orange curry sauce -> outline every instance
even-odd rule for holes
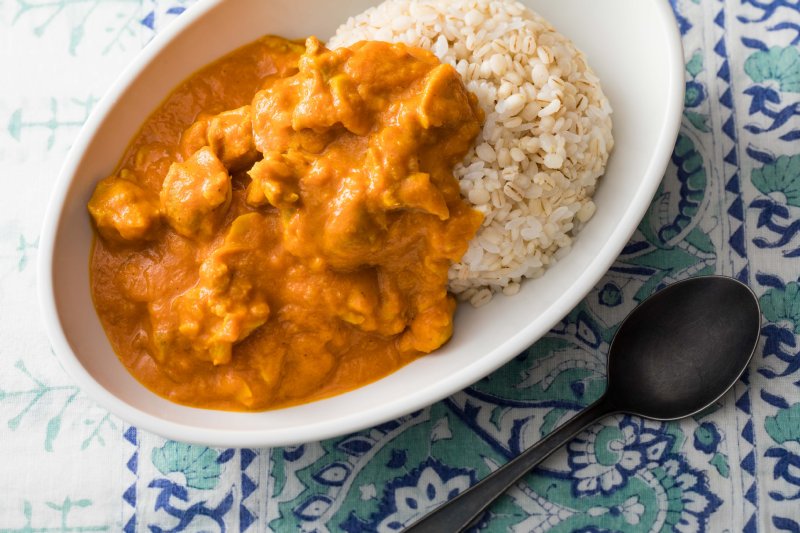
[[[91,261],[92,292],[98,315],[119,358],[138,380],[160,396],[185,405],[230,410],[263,410],[320,399],[367,384],[440,347],[451,337],[455,301],[447,291],[449,265],[460,259],[483,219],[462,199],[452,169],[464,157],[479,132],[483,118],[475,97],[466,90],[456,72],[424,50],[372,41],[329,52],[313,37],[303,44],[267,36],[206,67],[178,87],[144,124],[114,174],[99,183],[88,207],[98,233]]]

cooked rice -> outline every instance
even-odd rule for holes
[[[431,50],[444,62],[454,65],[469,89],[477,95],[487,117],[483,131],[463,164],[456,168],[463,195],[487,218],[461,261],[450,269],[450,290],[477,307],[488,302],[494,293],[517,294],[522,278],[536,278],[570,250],[575,234],[596,212],[592,198],[597,180],[603,174],[613,145],[611,107],[583,54],[565,37],[557,32],[547,21],[518,2],[507,0],[389,0],[345,22],[328,44],[334,48],[365,40],[403,42]]]

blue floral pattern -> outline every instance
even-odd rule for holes
[[[637,426],[627,421],[617,425],[598,425],[586,431],[568,445],[570,471],[573,482],[573,491],[576,495],[601,493],[610,494],[626,485],[629,477],[640,469],[647,458],[647,451],[640,442]],[[662,441],[662,448],[666,448],[666,443]]]
[[[476,528],[482,532],[635,532],[800,531],[800,278],[800,0],[670,0],[684,41],[686,72],[685,116],[668,171],[646,215],[619,258],[599,285],[544,338],[497,372],[448,399],[405,417],[344,437],[282,449],[214,449],[163,440],[118,421],[86,399],[55,364],[35,321],[12,316],[0,322],[5,357],[0,357],[0,450],[8,463],[0,463],[0,531],[246,532],[250,531],[395,532],[478,481],[598,398],[605,387],[605,355],[618,324],[630,310],[658,289],[679,279],[718,272],[748,282],[759,296],[763,313],[762,340],[750,371],[717,408],[678,423],[656,423],[628,416],[614,416],[586,430],[495,503]],[[24,90],[11,84],[0,97],[0,158],[12,195],[0,196],[0,298],[23,316],[37,316],[32,294],[39,217],[55,171],[77,132],[114,76],[147,41],[190,7],[194,0],[8,0],[0,3],[0,33],[33,55],[0,55],[2,70],[31,76]],[[18,464],[26,475],[6,476],[4,468]],[[42,483],[61,494],[41,494]]]
[[[384,488],[384,495],[379,505],[378,511],[371,516],[369,522],[364,523],[358,522],[341,524],[344,531],[377,531],[382,533],[400,531],[434,509],[467,489],[477,481],[473,472],[466,469],[452,469],[431,458],[404,476],[395,479]]]

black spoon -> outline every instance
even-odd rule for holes
[[[757,298],[747,286],[731,278],[712,276],[691,279],[676,283],[656,293],[635,309],[623,322],[613,340],[608,357],[608,387],[603,397],[532,447],[470,488],[408,528],[405,533],[449,533],[463,530],[485,511],[491,503],[542,461],[586,427],[608,415],[622,412],[662,421],[674,420],[691,416],[711,406],[733,386],[749,364],[759,338],[761,316]]]

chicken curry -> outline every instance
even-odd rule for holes
[[[312,36],[304,44],[268,36],[206,67],[179,86],[143,125],[115,173],[98,184],[88,205],[98,235],[91,258],[91,286],[96,309],[114,349],[130,372],[153,392],[183,405],[230,410],[262,410],[316,400],[362,386],[443,345],[452,335],[455,301],[447,290],[449,266],[463,256],[483,217],[462,199],[452,168],[465,156],[481,128],[482,112],[454,69],[420,48],[370,41],[330,51]]]

